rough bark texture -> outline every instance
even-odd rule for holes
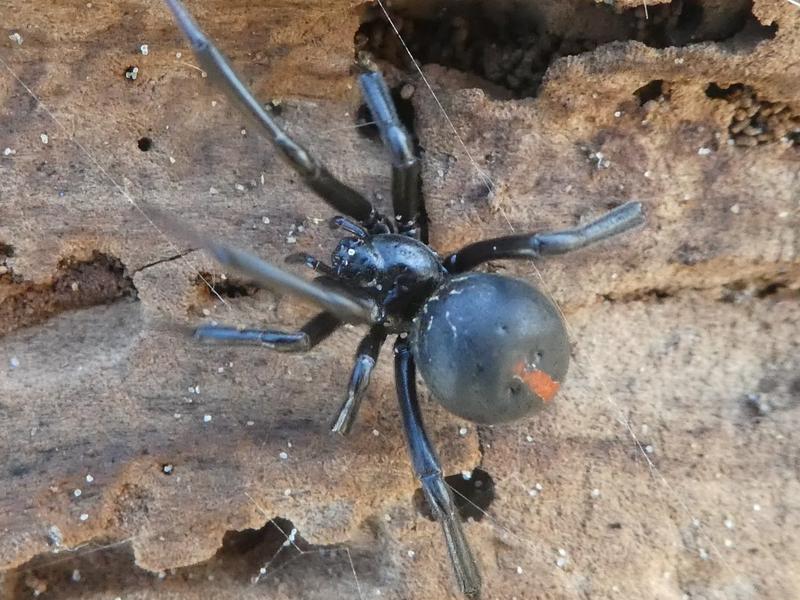
[[[393,9],[460,141],[375,8],[355,1],[197,1],[189,6],[261,98],[280,101],[282,123],[342,178],[388,203],[388,160],[377,139],[352,127],[363,113],[353,75],[354,55],[372,56],[409,101],[423,159],[423,185],[432,243],[442,253],[483,237],[573,225],[632,198],[648,206],[647,227],[595,249],[536,264],[499,262],[488,267],[541,284],[563,308],[573,337],[575,361],[554,410],[515,426],[475,429],[425,401],[426,422],[452,481],[474,468],[484,487],[457,485],[489,514],[465,526],[485,576],[485,598],[791,598],[800,595],[797,431],[800,420],[800,9],[783,0],[650,2],[646,19],[640,2],[597,2],[398,3]],[[347,327],[305,356],[198,346],[177,327],[212,320],[237,324],[296,327],[314,311],[222,275],[209,259],[155,228],[137,208],[165,208],[197,228],[273,259],[301,250],[324,257],[335,239],[325,224],[331,212],[306,190],[269,147],[205,80],[160,2],[11,2],[0,5],[0,467],[0,598],[107,598],[454,598],[452,578],[437,525],[425,517],[405,453],[391,377],[391,352],[384,351],[354,433],[341,441],[327,434],[328,421],[340,401],[360,332]],[[210,294],[200,275],[215,285],[225,303]]]

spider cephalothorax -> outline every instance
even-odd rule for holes
[[[306,264],[321,275],[312,283],[242,251],[208,241],[202,241],[222,265],[239,270],[264,287],[296,295],[324,309],[296,333],[204,325],[194,330],[197,339],[238,344],[253,344],[281,351],[307,351],[347,322],[365,324],[370,329],[359,344],[345,399],[331,427],[335,433],[346,434],[351,428],[381,347],[389,334],[398,334],[394,344],[396,388],[413,467],[433,514],[441,524],[454,572],[462,593],[473,598],[480,594],[480,575],[460,525],[459,518],[435,452],[425,433],[416,394],[415,364],[438,401],[452,413],[478,423],[497,423],[519,419],[551,401],[563,381],[569,362],[569,340],[557,307],[535,287],[521,279],[467,271],[492,259],[529,258],[566,253],[626,231],[644,221],[641,203],[626,203],[583,226],[561,231],[510,236],[473,243],[443,259],[420,239],[419,165],[409,136],[399,119],[388,90],[379,72],[364,72],[358,82],[392,161],[393,220],[382,214],[362,195],[337,179],[284,132],[236,75],[223,56],[198,27],[179,0],[166,0],[210,79],[217,81],[257,123],[289,164],[320,197],[343,216],[333,218],[332,225],[350,233],[339,241],[328,265],[308,255],[293,255],[289,260]]]
[[[389,333],[407,332],[413,319],[427,299],[445,281],[446,273],[438,256],[426,245],[412,237],[400,234],[388,233],[371,236],[367,234],[362,238],[346,238],[340,241],[332,257],[333,273],[339,278],[361,288],[374,299],[381,310],[380,320]]]

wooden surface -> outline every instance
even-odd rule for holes
[[[302,250],[325,257],[335,243],[325,221],[331,215],[202,76],[164,9],[156,1],[31,3],[13,0],[0,8],[0,188],[0,313],[4,319],[0,351],[0,598],[28,598],[37,590],[55,598],[451,598],[454,588],[438,527],[418,512],[392,387],[391,352],[383,352],[356,429],[345,441],[328,436],[328,422],[341,400],[360,330],[344,329],[307,356],[197,346],[175,327],[213,320],[258,326],[298,326],[314,310],[261,291],[215,301],[197,274],[226,290],[237,291],[208,258],[157,230],[136,207],[168,209],[198,229],[276,260]],[[552,63],[536,99],[498,100],[497,88],[472,76],[429,64],[424,70],[473,158],[469,158],[418,76],[384,65],[391,83],[411,82],[433,246],[444,252],[482,237],[577,224],[624,200],[639,199],[648,207],[647,228],[592,250],[535,265],[496,263],[489,267],[542,284],[561,305],[570,326],[575,354],[568,381],[553,410],[529,422],[479,431],[426,401],[425,418],[449,475],[481,465],[494,479],[496,497],[486,518],[465,525],[484,574],[486,598],[790,598],[798,595],[797,441],[799,392],[800,150],[780,141],[747,149],[726,143],[736,106],[705,95],[708,83],[752,85],[761,98],[799,110],[800,10],[781,0],[755,1],[754,16],[764,24],[778,23],[776,35],[757,44],[742,38],[663,50],[623,41]],[[193,2],[192,10],[262,99],[280,99],[287,128],[348,182],[388,203],[389,162],[379,143],[352,128],[360,102],[352,73],[353,39],[366,10],[356,2]],[[665,80],[667,93],[645,108],[633,93],[653,80]],[[583,9],[575,3],[542,3],[554,12]],[[488,194],[475,166],[490,176],[496,190]],[[281,545],[294,526],[300,550]],[[133,65],[140,67],[135,82],[123,75]]]

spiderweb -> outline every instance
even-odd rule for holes
[[[591,529],[591,512],[620,508],[619,521],[629,518],[639,536],[655,532],[656,555],[675,541],[639,506],[636,495],[667,506],[662,518],[670,518],[683,537],[683,544],[694,549],[701,561],[715,561],[730,574],[734,570],[725,553],[733,523],[744,519],[724,514],[712,515],[717,521],[709,523],[692,509],[692,501],[680,482],[666,476],[659,464],[659,444],[652,439],[653,411],[642,411],[646,416],[639,420],[634,402],[641,402],[634,392],[642,389],[629,380],[642,374],[614,373],[613,362],[602,356],[601,342],[611,334],[587,321],[588,311],[564,315],[576,347],[571,376],[576,383],[566,389],[561,404],[578,403],[583,410],[578,416],[587,422],[587,438],[572,440],[559,436],[558,419],[570,419],[569,409],[561,409],[541,422],[512,426],[511,433],[492,430],[483,432],[485,468],[495,455],[509,452],[514,458],[513,464],[491,464],[498,496],[503,497],[487,510],[474,506],[486,518],[467,529],[470,538],[493,535],[499,540],[494,564],[481,555],[484,576],[490,584],[497,577],[519,577],[522,582],[535,572],[548,593],[570,597],[614,595],[625,585],[612,583],[602,589],[592,589],[587,582],[597,575],[592,558],[581,553],[581,534],[594,541],[600,533]],[[331,558],[328,568],[337,573],[351,573],[355,597],[365,598],[350,546],[325,548],[303,547],[294,531],[278,521],[248,491],[239,489],[230,492],[245,497],[284,540],[251,575],[253,583],[265,583],[297,562],[319,556]],[[46,106],[0,55],[1,67],[31,96],[87,160],[152,227],[157,228],[124,185],[102,163],[97,151],[80,143],[80,129],[73,133],[64,118],[49,111]],[[446,112],[433,87],[424,80],[479,181],[489,189],[495,189],[494,182],[476,160],[459,133],[458,120]],[[610,457],[623,468],[623,482],[636,484],[628,490],[612,489],[592,479],[592,472]],[[229,305],[192,254],[175,259],[186,261],[186,270],[198,278],[227,310]],[[286,124],[293,133],[317,139],[336,132],[338,128],[314,131],[299,123]],[[75,554],[99,553],[135,541],[136,535],[110,544],[73,549]],[[565,495],[576,491],[584,496],[584,502],[564,501]],[[573,444],[566,455],[554,446],[556,440]],[[158,230],[178,256],[184,249]],[[602,399],[602,412],[590,403],[593,395]],[[751,500],[752,511],[759,512],[766,502]],[[618,502],[612,509],[601,507],[610,496]],[[609,542],[614,551],[623,552],[625,543]],[[543,529],[533,527],[523,519],[547,523]],[[533,266],[546,291],[551,291],[541,272]],[[578,483],[570,482],[572,468],[582,477]],[[101,427],[97,430],[112,443],[111,435]],[[501,205],[502,216],[508,227],[512,224]],[[58,556],[45,562],[50,564],[67,559]],[[454,488],[454,492],[470,503],[471,499]],[[533,480],[530,463],[539,467]],[[586,513],[577,514],[574,507],[583,506]],[[417,561],[410,570],[426,568]],[[298,230],[286,230],[287,239]],[[413,550],[407,550],[407,559],[412,560]],[[313,482],[305,482],[304,488],[313,488]],[[542,457],[556,457],[551,464]],[[612,325],[616,316],[608,314]],[[290,442],[285,453],[292,453]],[[303,585],[295,580],[290,586]],[[271,505],[280,506],[280,498]],[[563,529],[563,537],[554,533]]]

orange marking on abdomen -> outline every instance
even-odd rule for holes
[[[560,388],[559,382],[555,381],[545,372],[535,368],[529,369],[524,360],[521,360],[514,365],[514,375],[520,378],[531,391],[543,399],[543,401],[548,402],[552,400]]]

